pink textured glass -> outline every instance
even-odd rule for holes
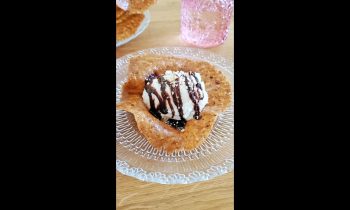
[[[233,7],[233,0],[182,0],[181,7],[181,36],[183,40],[187,42],[196,46],[205,48],[217,46],[221,44],[226,40],[232,15]]]

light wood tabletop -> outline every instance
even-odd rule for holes
[[[233,190],[234,186],[233,177],[233,172],[220,176],[208,181],[185,185],[164,185],[153,183],[143,182],[131,177],[129,177],[117,172],[117,197],[116,201],[118,210],[155,209],[185,209],[196,210],[211,209],[220,210],[233,209]],[[126,44],[117,48],[116,53],[118,58],[132,52],[148,48],[172,46],[190,46],[182,41],[180,37],[180,4],[181,0],[158,0],[157,4],[150,7],[151,21],[148,28],[140,35],[137,38]],[[218,47],[206,49],[233,61],[233,49],[234,45],[233,40],[233,20],[230,26],[229,36],[226,41]]]

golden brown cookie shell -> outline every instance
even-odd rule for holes
[[[116,9],[116,15],[117,21],[119,17],[120,18],[125,12],[125,11],[117,6]]]
[[[207,138],[213,127],[219,113],[225,110],[230,104],[232,100],[232,91],[231,86],[226,77],[212,65],[203,61],[194,61],[187,59],[168,56],[145,55],[132,58],[130,60],[128,72],[128,80],[123,87],[122,96],[122,101],[117,106],[118,109],[124,110],[133,113],[139,130],[152,145],[159,149],[163,147],[166,151],[171,152],[178,149],[191,150],[197,147]],[[152,73],[163,74],[167,70],[171,70],[176,71],[180,70],[185,71],[194,71],[200,73],[209,96],[209,101],[201,114],[201,120],[188,120],[184,133],[179,131],[159,120],[150,114],[143,102],[142,95],[145,77]]]
[[[132,13],[140,14],[144,12],[152,5],[156,3],[156,0],[129,0],[129,4],[128,11],[130,11]]]
[[[129,12],[125,12],[118,20],[117,18],[116,36],[117,40],[123,40],[135,34],[138,28],[141,24],[144,19],[145,16],[142,14],[130,14]]]

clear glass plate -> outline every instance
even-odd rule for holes
[[[179,151],[169,154],[164,151],[153,148],[138,130],[133,115],[127,112],[120,110],[116,110],[116,154],[117,158],[116,163],[116,169],[123,174],[145,181],[166,184],[185,184],[212,179],[217,176],[227,173],[233,170],[234,164],[234,126],[233,128],[234,121],[233,102],[232,106],[223,113],[220,114],[210,134],[200,147],[191,151]],[[200,49],[175,47],[158,48],[148,49],[123,56],[116,61],[117,84],[117,102],[120,102],[122,84],[127,80],[127,72],[129,59],[138,55],[148,54],[169,55],[188,58],[194,60],[203,60],[209,62],[214,65],[226,75],[232,84],[234,75],[233,62],[229,61],[224,58]]]
[[[129,42],[134,39],[142,33],[149,25],[151,18],[150,12],[148,10],[144,12],[145,17],[143,21],[141,23],[136,32],[136,33],[129,37],[125,39],[120,41],[116,41],[116,47],[117,47],[121,46]]]

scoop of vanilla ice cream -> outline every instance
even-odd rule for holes
[[[162,118],[166,120],[168,119],[181,120],[179,111],[180,107],[176,106],[175,102],[173,97],[174,93],[169,85],[171,85],[174,89],[177,84],[179,86],[180,96],[182,102],[183,118],[186,120],[194,119],[195,111],[195,105],[190,96],[189,90],[196,94],[195,100],[198,104],[199,109],[200,113],[208,102],[208,95],[205,89],[205,85],[201,78],[200,74],[196,73],[190,74],[189,72],[177,71],[166,71],[164,75],[163,74],[163,79],[168,81],[165,86],[165,91],[169,97],[170,101],[174,111],[174,116],[172,116],[171,108],[168,100],[165,104],[168,111],[166,114],[160,113]],[[162,96],[161,91],[161,86],[160,82],[157,78],[152,80],[151,85],[158,94],[158,96]],[[148,109],[151,109],[149,93],[144,89],[142,97],[144,102]],[[155,108],[159,106],[159,101],[157,96],[152,92],[151,97],[154,101]],[[186,83],[186,77],[187,79],[187,86]]]

